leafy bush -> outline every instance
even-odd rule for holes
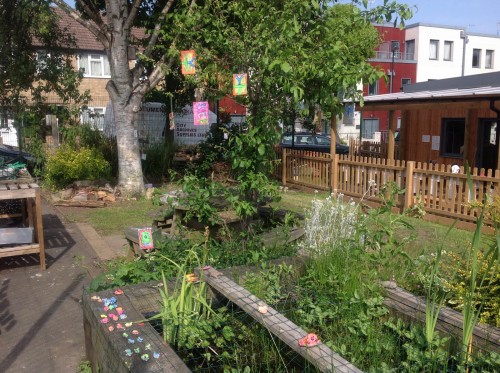
[[[94,180],[109,177],[110,173],[110,164],[99,151],[95,149],[83,148],[77,151],[66,146],[62,146],[53,154],[48,156],[46,166],[45,181],[48,187],[53,188],[62,188],[67,186],[77,180]]]
[[[110,163],[112,176],[118,176],[118,154],[116,138],[112,137],[106,137],[103,133],[87,124],[71,126],[61,127],[62,142],[66,145],[74,149],[88,148],[95,149],[104,156],[104,158]]]

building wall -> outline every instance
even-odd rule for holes
[[[441,156],[441,149],[437,150],[432,150],[432,145],[433,137],[440,137],[437,140],[441,141],[442,132],[442,123],[444,118],[469,118],[469,126],[468,135],[465,139],[468,146],[468,161],[471,166],[475,167],[477,144],[477,133],[480,119],[492,118],[496,118],[496,113],[488,109],[484,109],[458,110],[439,110],[419,109],[417,110],[405,110],[403,113],[404,122],[403,127],[404,132],[401,137],[404,142],[404,153],[401,158],[409,161],[426,162],[435,162],[439,164],[451,165],[456,164],[463,166],[464,162],[462,158],[450,157],[445,157]]]
[[[465,61],[463,58],[464,40],[461,36],[465,35],[464,28],[419,24],[411,25],[406,28],[405,40],[415,40],[415,57],[417,61],[417,82],[422,82],[430,80],[457,77],[462,76],[462,67],[464,70],[464,75],[470,75],[496,71],[500,71],[500,37],[492,35],[481,35],[471,33],[467,35],[467,42],[465,46]],[[472,68],[472,59],[473,49],[481,49],[481,66],[478,68]],[[486,49],[493,50],[494,56],[494,63],[493,68],[486,68],[484,63],[485,59]],[[438,59],[430,59],[430,40],[438,40]],[[444,59],[445,40],[452,42],[452,57],[449,61]]]
[[[393,69],[394,70],[392,92],[402,92],[402,79],[409,79],[411,83],[415,83],[417,66],[413,55],[408,54],[405,48],[406,30],[390,26],[375,26],[377,29],[382,40],[381,43],[377,49],[375,58],[370,59],[370,64],[380,70],[385,72],[386,76],[378,80],[378,90],[377,94],[389,94],[391,90],[390,76]],[[389,127],[389,116],[387,111],[364,111],[362,114],[362,120],[378,120],[379,126],[379,131],[383,133],[388,131]],[[400,51],[395,53],[394,64],[394,68],[392,68],[392,60],[391,41],[398,41],[400,46]],[[368,88],[366,84],[363,88],[364,95],[368,95]],[[398,110],[395,114],[396,121],[401,115]]]

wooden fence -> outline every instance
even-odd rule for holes
[[[332,161],[329,154],[309,152],[286,149],[280,154],[282,159],[280,167],[276,169],[276,176],[280,177],[283,185],[291,184],[321,190],[337,191],[347,196],[369,199],[371,201],[381,201],[380,195],[381,187],[393,181],[405,193],[401,195],[398,202],[400,208],[406,209],[419,204],[427,213],[470,221],[474,221],[479,211],[470,204],[475,201],[482,201],[488,196],[492,198],[496,195],[500,195],[500,170],[471,169],[472,191],[468,185],[466,171],[461,166],[458,173],[453,173],[450,166],[432,164],[409,161],[391,161],[387,159],[336,155]]]

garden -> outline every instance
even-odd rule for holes
[[[150,364],[163,355],[144,341],[141,348],[132,332],[146,323],[157,330],[158,334],[191,371],[307,371],[328,370],[311,357],[317,347],[363,371],[383,372],[462,371],[474,372],[497,371],[500,366],[497,344],[479,344],[473,330],[479,324],[487,324],[493,336],[499,326],[498,235],[483,233],[483,215],[478,219],[474,233],[434,225],[392,210],[400,191],[391,184],[379,189],[384,202],[378,208],[368,207],[369,193],[361,201],[353,201],[336,194],[306,194],[280,188],[269,176],[276,161],[266,155],[272,152],[258,150],[264,142],[256,132],[252,137],[234,135],[216,146],[208,140],[202,149],[200,160],[180,173],[169,175],[168,187],[156,187],[149,201],[135,197],[121,203],[133,210],[155,211],[167,219],[180,204],[186,208],[182,223],[175,235],[154,233],[155,249],[133,259],[125,258],[101,264],[102,273],[91,282],[88,294],[108,301],[115,290],[131,296],[144,286],[152,293],[147,299],[139,297],[134,306],[140,310],[134,319],[130,314],[115,350],[133,368],[135,363]],[[303,334],[292,343],[273,332],[271,326],[254,317],[241,305],[215,289],[205,276],[203,268],[215,271],[250,293],[243,298],[255,299],[257,315],[276,312]],[[386,301],[388,281],[420,297],[425,302],[421,320],[393,311]],[[440,327],[439,315],[447,306],[457,310],[461,324],[459,333],[446,333]],[[233,211],[239,217],[237,225],[221,224],[220,209]],[[222,161],[230,165],[231,174],[215,178],[211,165]],[[96,326],[109,335],[120,323],[120,316],[100,323]],[[280,240],[268,240],[269,229],[280,232]],[[302,238],[290,240],[291,232],[302,229]],[[153,221],[151,214],[138,219]]]

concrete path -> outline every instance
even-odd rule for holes
[[[27,255],[0,259],[0,372],[5,373],[31,372],[38,373],[72,373],[77,371],[81,361],[85,359],[84,336],[80,300],[83,289],[98,272],[97,262],[126,254],[124,238],[119,236],[103,239],[90,226],[65,222],[63,216],[50,205],[43,202],[43,222],[46,247],[47,271],[40,271],[38,255]]]

